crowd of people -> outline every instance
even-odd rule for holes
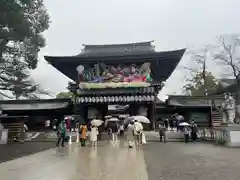
[[[167,141],[167,134],[166,132],[170,130],[170,131],[173,131],[174,127],[174,123],[176,128],[176,129],[178,132],[182,132],[184,135],[184,139],[185,143],[188,143],[190,138],[191,138],[192,142],[194,142],[195,143],[197,139],[198,127],[194,120],[195,119],[191,119],[191,123],[189,124],[184,121],[184,117],[180,115],[176,114],[173,116],[172,116],[170,121],[166,118],[161,125],[160,123],[159,126],[159,132],[160,142],[162,142],[166,143]],[[170,129],[169,128],[170,125]]]
[[[104,125],[104,131],[106,131],[108,135],[108,139],[113,145],[119,143],[120,137],[127,137],[129,148],[133,148],[135,144],[135,146],[139,147],[146,142],[145,134],[143,132],[143,127],[142,123],[135,120],[131,120],[126,124],[122,121],[110,122]],[[184,137],[185,143],[188,143],[190,139],[195,143],[197,139],[198,126],[192,119],[190,124],[186,123],[186,125],[182,126],[184,122],[184,117],[178,114],[174,114],[171,118],[170,122],[167,118],[159,126],[159,132],[160,142],[166,143],[168,138],[166,132],[173,130],[174,126],[172,123],[175,124],[176,130],[183,133]],[[82,147],[86,146],[86,142],[89,141],[92,147],[97,147],[98,136],[100,130],[102,133],[101,127],[92,125],[90,120],[89,123],[83,123],[78,126],[79,139]],[[60,142],[63,147],[65,142],[69,139],[68,133],[72,128],[68,128],[68,119],[65,119],[58,124],[56,130],[58,137],[57,146],[59,146]]]
[[[106,125],[104,127],[107,132],[108,136],[108,140],[114,145],[119,143],[120,139],[124,139],[122,138],[118,138],[118,136],[123,137],[126,135],[128,142],[129,148],[133,148],[135,144],[138,148],[139,147],[146,141],[145,136],[143,132],[143,125],[139,122],[135,120],[132,120],[125,124],[122,122],[111,122]],[[90,145],[94,148],[97,147],[97,144],[99,132],[100,127],[92,125],[90,120],[89,124],[85,123],[82,123],[79,127],[79,139],[82,147],[86,146],[86,142],[88,141],[92,144]],[[61,146],[64,147],[64,143],[69,140],[68,134],[69,128],[68,130],[66,118],[64,120],[59,123],[57,127],[56,132],[58,137],[57,144],[55,145],[59,146],[61,142]]]

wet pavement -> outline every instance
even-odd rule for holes
[[[56,143],[54,142],[26,142],[24,143],[18,143],[6,144],[0,145],[0,163],[11,160],[21,157],[30,155],[36,153],[53,148],[54,148]]]
[[[0,169],[1,179],[12,180],[101,180],[171,180],[190,180],[194,179],[199,180],[238,180],[240,176],[240,149],[234,149],[219,147],[209,144],[198,143],[194,144],[190,143],[186,144],[179,142],[160,143],[156,142],[150,142],[141,149],[138,148],[128,149],[127,144],[123,143],[114,146],[105,142],[99,142],[99,146],[95,149],[88,146],[83,148],[77,143],[74,142],[63,148],[55,148],[28,156],[6,162],[0,164]]]
[[[149,142],[147,146],[143,148],[144,154],[145,162],[147,166],[148,176],[149,180],[203,180],[239,180],[240,174],[240,148],[230,148],[215,146],[211,144],[198,143],[194,144],[192,143],[186,144],[182,142],[157,143],[155,142],[153,143]]]
[[[142,149],[128,149],[126,144],[117,145],[113,146],[105,142],[100,142],[98,148],[84,147],[83,149],[78,143],[73,143],[63,148],[56,148],[25,157],[3,163],[0,164],[0,169],[1,179],[14,180],[85,180],[147,180],[148,178]]]

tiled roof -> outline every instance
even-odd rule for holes
[[[93,55],[101,56],[117,54],[127,54],[149,52],[154,52],[154,45],[153,47],[151,43],[154,41],[148,41],[148,42],[130,43],[122,44],[118,44],[92,45],[84,45],[83,44],[84,48],[80,54],[77,56],[95,56]]]
[[[99,62],[103,62],[107,64],[128,63],[140,63],[149,62],[152,64],[151,68],[152,76],[153,80],[159,83],[166,80],[171,74],[179,62],[183,55],[186,49],[181,49],[179,50],[170,51],[156,52],[148,52],[131,54],[127,54],[122,53],[117,55],[101,56],[60,56],[56,57],[52,56],[45,56],[45,59],[53,66],[58,70],[71,79],[76,81],[77,75],[76,69],[80,64],[84,64],[93,65]]]
[[[71,99],[43,99],[41,100],[10,100],[0,101],[0,109],[7,111],[16,110],[35,110],[56,109],[65,108],[69,106],[72,102],[71,103]]]
[[[220,87],[218,89],[216,93],[220,94],[226,92],[234,93],[237,89],[240,89],[238,85],[236,83],[236,79],[221,79],[219,82]]]
[[[216,106],[220,106],[220,105],[223,100],[223,96],[221,95],[213,95],[211,96],[169,96],[168,101],[168,105],[177,106],[185,106],[183,107],[190,106],[201,106],[199,107],[208,106],[212,106],[213,100]]]

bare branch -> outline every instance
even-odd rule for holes
[[[217,37],[219,44],[217,51],[214,55],[214,60],[217,60],[221,65],[226,66],[230,68],[232,72],[232,75],[236,78],[238,78],[240,74],[240,57],[238,57],[239,53],[240,43],[239,36],[235,35],[228,37],[230,39],[229,43],[226,38],[227,37],[219,36],[221,37]]]

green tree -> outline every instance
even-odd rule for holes
[[[0,90],[6,90],[11,91],[15,88],[10,88],[9,84],[13,85],[11,87],[18,86],[18,89],[23,88],[23,89],[30,85],[30,81],[23,83],[25,81],[21,81],[21,86],[19,85],[20,79],[23,79],[23,77],[16,77],[24,74],[26,69],[34,69],[37,67],[38,57],[38,53],[45,44],[45,40],[41,33],[48,29],[50,21],[48,13],[43,3],[43,0],[1,0],[0,3]],[[20,69],[14,75],[13,70],[19,69],[19,65],[20,66],[24,66],[24,72],[20,72]],[[17,59],[18,63],[13,64]]]
[[[240,35],[230,35],[226,36],[221,36],[217,38],[218,42],[214,54],[214,58],[215,60],[222,69],[222,75],[232,78],[233,76],[235,80],[235,84],[237,88],[232,92],[235,96],[237,109],[235,113],[236,121],[238,123],[240,123],[240,92],[239,88],[240,86]]]
[[[73,99],[74,98],[74,94],[72,92],[68,91],[69,92],[59,92],[56,96],[56,98],[72,98]]]
[[[202,73],[198,73],[190,79],[189,79],[187,84],[183,87],[184,91],[187,95],[196,96],[202,96],[206,95],[206,91],[209,94],[216,92],[216,91],[218,88],[218,83],[215,78],[212,74],[211,72],[205,72],[204,77],[203,77]]]

